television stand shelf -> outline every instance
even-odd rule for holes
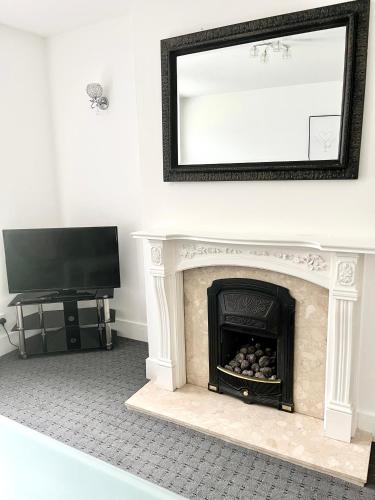
[[[114,292],[113,288],[75,293],[71,291],[68,295],[52,293],[26,293],[17,295],[10,303],[9,307],[16,307],[17,322],[12,331],[19,331],[19,354],[24,360],[30,355],[63,352],[70,352],[91,349],[112,349],[116,332],[111,329],[111,325],[115,320],[115,310],[109,308],[109,299],[113,298]],[[38,311],[24,316],[22,308],[27,305],[37,305]],[[95,306],[78,308],[78,301],[95,301]],[[62,303],[63,309],[45,310],[45,304],[56,304]],[[40,331],[26,338],[25,331]]]

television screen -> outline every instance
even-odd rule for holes
[[[120,281],[117,227],[89,227],[85,228],[22,229],[18,230],[3,230],[3,234],[9,290],[10,293],[56,290],[113,288],[120,287]]]

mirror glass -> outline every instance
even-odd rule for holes
[[[345,26],[297,34],[177,56],[178,128],[178,156],[180,165],[323,160],[337,159],[339,154],[345,57],[346,33]]]

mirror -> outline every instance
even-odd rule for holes
[[[339,152],[346,42],[346,26],[264,40],[184,55],[177,57],[178,124],[179,132],[178,161],[180,165],[293,161],[338,159]]]
[[[164,181],[308,179],[357,178],[358,172],[365,80],[369,5],[368,0],[359,0],[336,5],[233,25],[161,41],[163,109]]]

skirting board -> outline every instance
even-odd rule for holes
[[[127,320],[120,318],[116,319],[115,327],[114,327],[117,331],[118,336],[140,341],[144,342],[148,342],[147,333],[147,324],[145,323]]]

